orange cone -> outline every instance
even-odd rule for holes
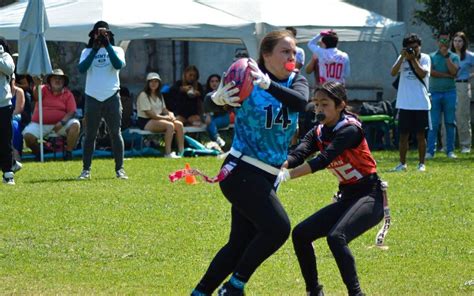
[[[185,180],[186,184],[191,185],[197,184],[198,183],[194,175],[190,174],[185,176]],[[185,165],[185,169],[188,170],[190,170],[190,166],[189,163],[186,163]]]

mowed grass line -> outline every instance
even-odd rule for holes
[[[167,174],[182,167],[187,162],[212,176],[217,172],[222,161],[212,157],[174,160],[155,158],[135,158],[125,161],[125,168],[130,177],[128,181],[115,179],[112,159],[95,159],[93,163],[92,181],[75,181],[81,170],[81,161],[65,162],[27,163],[16,179],[17,186],[0,186],[0,294],[129,294],[188,295],[205,271],[213,256],[227,240],[230,222],[230,209],[217,184],[211,185],[199,180],[199,184],[191,186],[181,182],[170,184]],[[368,295],[472,295],[474,291],[474,243],[473,236],[474,156],[464,156],[452,161],[441,155],[427,163],[427,173],[416,172],[415,152],[411,151],[409,157],[409,171],[405,173],[391,173],[387,171],[396,165],[398,157],[395,151],[374,153],[378,163],[380,175],[389,182],[389,195],[392,214],[392,227],[387,238],[389,249],[385,251],[372,247],[375,235],[380,225],[352,242],[351,249],[355,255],[362,287]],[[247,295],[304,295],[304,285],[290,240],[257,270],[247,287]],[[294,226],[318,209],[329,203],[332,195],[337,189],[336,179],[326,171],[282,184],[279,195]],[[314,243],[321,280],[327,295],[346,295],[345,288],[325,240],[321,239]]]

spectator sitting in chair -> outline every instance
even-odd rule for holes
[[[225,142],[220,136],[218,132],[218,128],[223,128],[229,126],[230,122],[230,115],[228,109],[227,111],[228,106],[223,106],[215,107],[213,112],[208,106],[210,102],[212,93],[216,91],[218,87],[221,80],[220,76],[216,74],[213,74],[208,77],[206,85],[206,96],[204,100],[204,119],[207,126],[207,131],[211,140],[217,143],[221,147],[225,147]],[[220,111],[214,111],[218,109]]]
[[[160,91],[162,83],[161,79],[158,73],[152,72],[147,75],[147,81],[144,90],[137,96],[138,125],[140,129],[147,130],[153,132],[165,132],[165,158],[180,158],[184,150],[184,131],[182,122],[177,119],[172,112],[168,111],[163,97]],[[176,133],[176,138],[178,143],[179,155],[171,151],[172,142],[174,133]]]
[[[61,136],[66,137],[67,141],[66,151],[64,157],[65,160],[72,160],[72,151],[76,145],[80,130],[80,124],[78,120],[74,118],[76,110],[76,105],[74,97],[72,93],[67,87],[69,80],[61,69],[54,69],[52,74],[48,75],[46,79],[46,84],[41,87],[42,94],[43,128],[43,132],[40,136],[39,121],[39,104],[35,105],[31,123],[26,126],[23,132],[24,139],[27,145],[32,151],[36,158],[39,159],[40,148],[38,142],[39,137],[44,137],[53,132]],[[41,85],[41,79],[34,77],[35,85]],[[34,95],[35,102],[38,96],[37,88],[35,88]]]
[[[168,104],[171,110],[176,114],[176,118],[185,125],[200,126],[202,125],[201,118],[202,111],[203,93],[202,85],[198,82],[199,78],[199,72],[197,67],[192,65],[185,68],[183,75],[183,79],[176,82],[170,90],[170,95],[172,103]]]

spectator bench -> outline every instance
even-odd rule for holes
[[[359,119],[361,120],[363,128],[365,132],[367,141],[370,149],[388,149],[392,148],[392,142],[391,131],[393,131],[395,126],[395,121],[392,116],[388,115],[380,114],[382,115],[359,115]],[[383,133],[383,143],[377,143],[377,132]]]
[[[140,144],[139,146],[140,150],[143,150],[144,140],[149,137],[158,136],[162,136],[166,133],[164,132],[153,132],[136,128],[130,128],[129,127],[128,132],[133,135],[139,135],[140,137]],[[184,133],[187,134],[195,134],[197,139],[199,139],[202,133],[207,133],[206,126],[203,125],[198,127],[194,126],[185,126],[184,129]],[[234,124],[230,124],[229,126],[219,129],[219,131],[225,131],[230,130],[234,128]],[[135,137],[132,137],[131,142],[131,147],[135,147]]]

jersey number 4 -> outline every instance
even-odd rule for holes
[[[266,112],[266,120],[265,127],[266,129],[270,129],[275,125],[282,125],[283,129],[286,129],[292,122],[288,115],[288,110],[286,107],[282,107],[275,118],[274,120],[273,117],[273,109],[272,105],[269,105],[263,108]]]

